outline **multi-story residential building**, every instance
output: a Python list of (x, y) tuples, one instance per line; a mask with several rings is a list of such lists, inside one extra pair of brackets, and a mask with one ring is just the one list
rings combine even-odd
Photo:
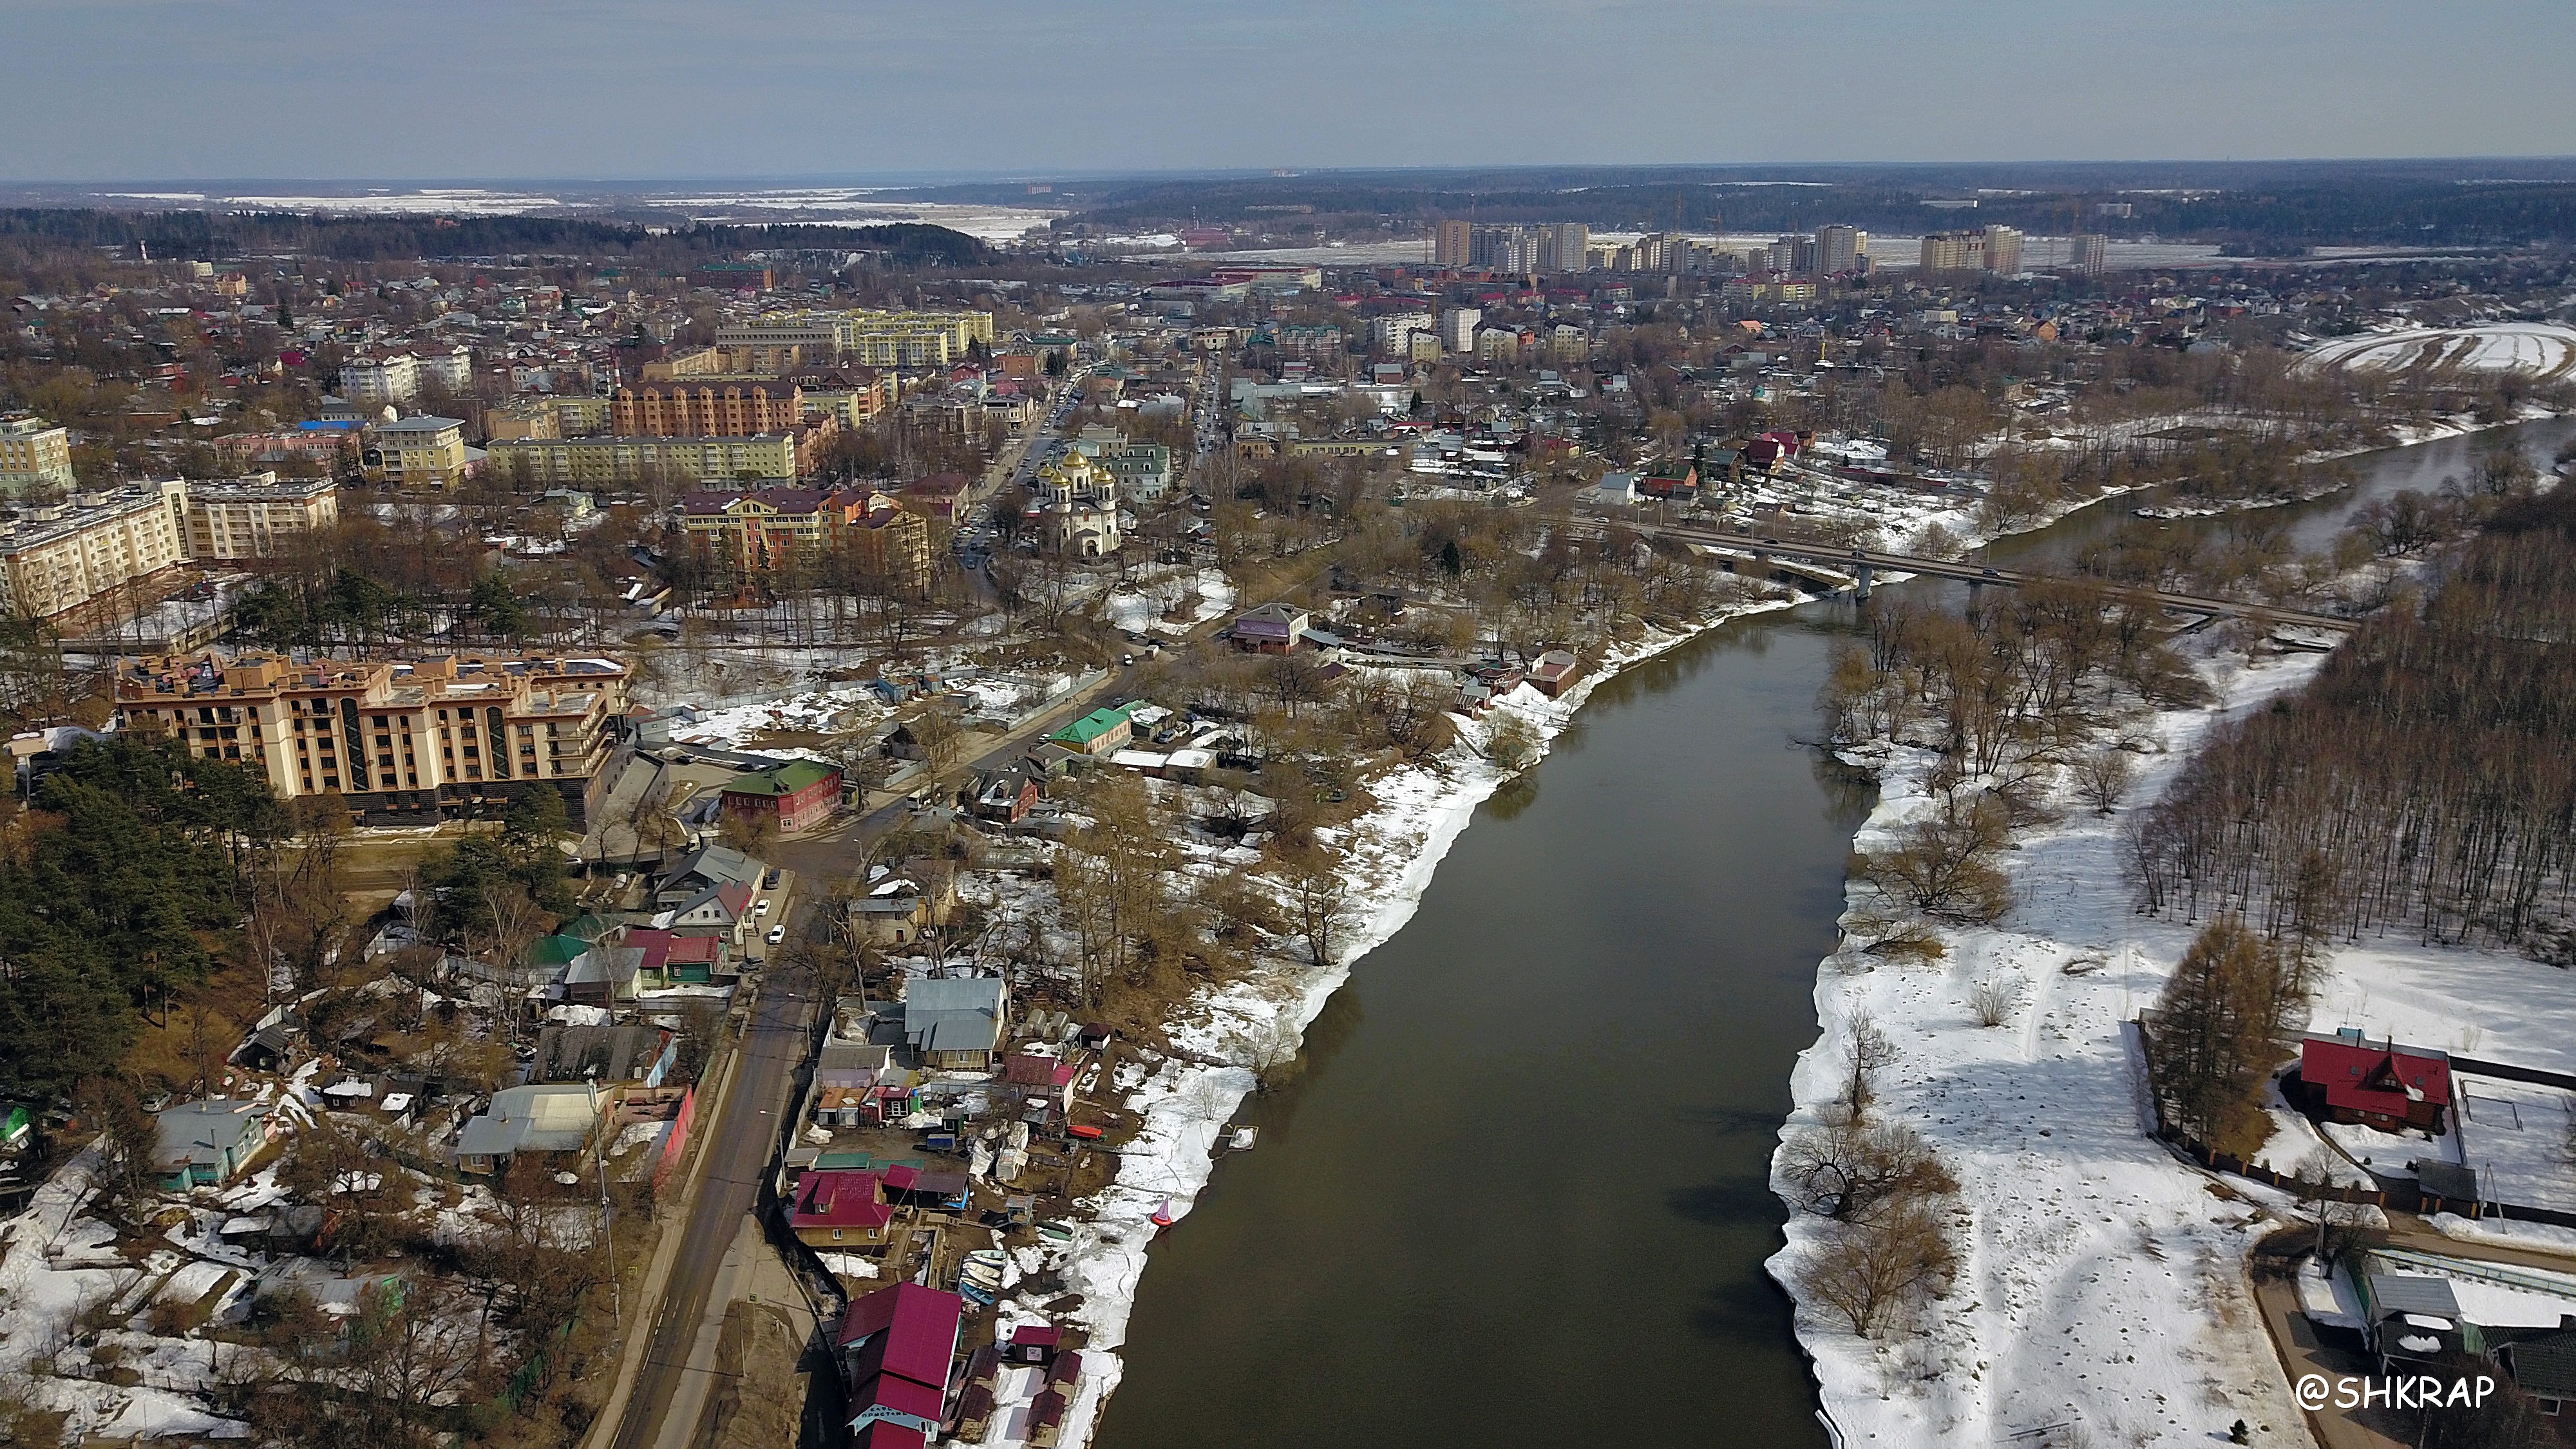
[(354, 357), (343, 363), (339, 375), (340, 395), (355, 403), (399, 403), (409, 401), (418, 394), (421, 378), (419, 360), (408, 352), (380, 356)]
[(470, 349), (460, 345), (447, 349), (422, 351), (416, 354), (419, 379), (424, 384), (433, 384), (451, 392), (462, 392), (471, 386), (473, 375), (473, 359)]
[(405, 661), (305, 660), (258, 654), (231, 656), (211, 650), (199, 655), (126, 658), (118, 662), (115, 699), (127, 727), (180, 739), (192, 755), (255, 765), (281, 799), (337, 794), (358, 819), (373, 822), (437, 820), (506, 804), (538, 789), (556, 790), (577, 824), (584, 819), (617, 763), (627, 669), (614, 659), (519, 656), (446, 656)]
[(2095, 277), (2103, 275), (2107, 269), (2107, 237), (2097, 233), (2080, 233), (2071, 237), (2069, 268), (2084, 276)]
[(875, 367), (943, 368), (964, 357), (971, 343), (990, 345), (993, 338), (992, 314), (979, 311), (890, 311), (855, 309), (851, 310), (768, 313), (749, 321), (718, 328), (717, 346), (743, 349), (756, 366), (777, 361), (782, 350), (794, 348), (793, 362), (842, 360)]
[(610, 430), (620, 436), (742, 436), (790, 431), (802, 419), (805, 409), (801, 389), (793, 383), (729, 381), (721, 383), (694, 380), (621, 387), (611, 397)]
[(650, 383), (704, 377), (746, 375), (754, 372), (745, 349), (738, 347), (705, 346), (675, 351), (660, 359), (644, 362), (641, 373), (642, 382)]
[(1545, 227), (1539, 262), (1541, 270), (1556, 273), (1583, 272), (1589, 266), (1590, 245), (1588, 224), (1576, 222), (1563, 222)]
[(1842, 275), (1858, 270), (1867, 251), (1867, 232), (1842, 224), (1828, 224), (1817, 229), (1815, 236), (1817, 257), (1816, 270), (1823, 275)]
[(1985, 238), (1984, 259), (1986, 270), (2007, 275), (2018, 275), (2022, 270), (2023, 234), (2009, 226), (1996, 225), (1983, 228)]
[(739, 437), (647, 437), (607, 436), (542, 440), (496, 440), (488, 446), (491, 465), (507, 477), (539, 487), (606, 488), (630, 486), (656, 478), (686, 482), (785, 479), (797, 476), (797, 440), (786, 433)]
[(1371, 320), (1371, 347), (1375, 353), (1401, 358), (1409, 354), (1412, 334), (1419, 332), (1437, 334), (1437, 322), (1429, 312), (1414, 311), (1381, 315)]
[(1340, 328), (1326, 326), (1298, 327), (1280, 327), (1274, 334), (1274, 343), (1281, 358), (1311, 361), (1327, 361), (1340, 359), (1346, 353), (1347, 337)]
[(451, 490), (463, 484), (470, 456), (463, 440), (462, 420), (424, 415), (379, 424), (365, 429), (360, 458), (362, 469), (370, 476), (394, 488)]
[(72, 488), (75, 482), (68, 441), (68, 429), (29, 415), (16, 415), (0, 419), (0, 490), (14, 494), (40, 488)]
[(180, 528), (186, 485), (173, 481), (75, 493), (69, 501), (23, 508), (16, 519), (0, 524), (0, 614), (51, 619), (120, 587), (186, 561)]
[(863, 367), (802, 371), (793, 379), (801, 389), (804, 408), (836, 416), (843, 427), (855, 428), (867, 425), (896, 403), (897, 392), (894, 373)]
[(187, 556), (193, 560), (225, 562), (272, 557), (296, 534), (330, 527), (338, 522), (338, 485), (328, 478), (279, 480), (273, 472), (228, 480), (188, 481), (181, 486), (181, 537)]
[(892, 496), (861, 488), (832, 491), (786, 487), (749, 490), (692, 492), (680, 501), (681, 530), (694, 550), (738, 579), (770, 574), (802, 562), (816, 563), (837, 552), (859, 578), (881, 579), (898, 592), (917, 595), (927, 591), (932, 566), (928, 522), (920, 513), (904, 510)]
[(1462, 219), (1440, 220), (1435, 229), (1433, 262), (1435, 266), (1454, 269), (1469, 266), (1472, 243), (1472, 227), (1468, 221)]
[(1439, 340), (1447, 351), (1460, 353), (1471, 352), (1474, 348), (1476, 331), (1481, 318), (1481, 308), (1451, 308), (1443, 311), (1439, 324)]

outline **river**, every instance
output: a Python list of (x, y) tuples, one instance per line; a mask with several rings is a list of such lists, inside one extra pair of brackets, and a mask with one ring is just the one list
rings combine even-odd
[[(1760, 1268), (1778, 1245), (1783, 1209), (1766, 1184), (1794, 1055), (1815, 1039), (1814, 973), (1833, 943), (1849, 841), (1872, 792), (1804, 747), (1834, 636), (1856, 627), (1852, 604), (1839, 598), (1729, 624), (1601, 686), (1540, 767), (1490, 800), (1444, 862), (1410, 924), (1362, 961), (1310, 1030), (1302, 1076), (1244, 1109), (1261, 1145), (1222, 1166), (1186, 1221), (1154, 1248), (1129, 1326), (1125, 1376), (1095, 1439), (1102, 1449), (1283, 1449), (1320, 1443), (1470, 1445), (1613, 1439), (1642, 1444), (1737, 1442), (1794, 1449), (1826, 1443), (1785, 1300)], [(2355, 459), (2364, 481), (2348, 492), (2276, 512), (2311, 546), (2365, 499), (2466, 471), (2468, 442), (2453, 438)], [(2086, 511), (1991, 552), (2024, 564), (2060, 558), (2151, 496)], [(2542, 466), (2576, 426), (2556, 418), (2519, 431)]]

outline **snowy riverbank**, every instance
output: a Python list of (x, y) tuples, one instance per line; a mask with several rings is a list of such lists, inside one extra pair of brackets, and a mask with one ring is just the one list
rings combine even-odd
[[(1817, 1302), (1800, 1303), (1796, 1327), (1843, 1445), (1892, 1446), (2018, 1441), (2056, 1424), (2077, 1426), (2092, 1444), (2208, 1443), (2242, 1418), (2257, 1445), (2308, 1442), (2242, 1272), (2247, 1248), (2281, 1223), (2281, 1195), (2198, 1171), (2152, 1140), (2134, 1036), (2124, 1025), (2154, 999), (2197, 927), (2135, 914), (2123, 835), (2127, 811), (2155, 799), (2219, 723), (2258, 709), (2311, 677), (2323, 655), (2282, 656), (2251, 667), (2223, 653), (2199, 661), (2219, 704), (2158, 714), (2143, 729), (2161, 750), (2143, 762), (2121, 813), (2106, 817), (2061, 797), (2062, 822), (2021, 833), (2006, 865), (2018, 905), (2000, 926), (1944, 930), (1945, 959), (1925, 965), (1872, 959), (1844, 945), (1820, 969), (1815, 995), (1821, 1036), (1795, 1068), (1788, 1135), (1815, 1124), (1842, 1097), (1849, 1024), (1864, 1014), (1895, 1046), (1870, 1112), (1916, 1129), (1958, 1180), (1957, 1275), (1949, 1294), (1890, 1342), (1870, 1342)], [(2557, 969), (2503, 953), (2374, 940), (2336, 951), (2310, 1013), (2313, 1029), (2341, 1027), (2563, 1071), (2576, 1056), (2576, 1014)], [(1861, 851), (1883, 846), (1933, 802), (1925, 784), (1937, 758), (1927, 751), (1879, 744), (1846, 755), (1880, 774), (1882, 797), (1855, 840)], [(1771, 1270), (1784, 1284), (1825, 1235), (1824, 1220), (1794, 1212)], [(2293, 1165), (2319, 1145), (2302, 1117), (2282, 1111), (2264, 1160)], [(1981, 1026), (1970, 992), (1998, 979), (2018, 993), (2019, 1005), (2002, 1026)], [(2532, 1118), (2530, 1136), (2563, 1142), (2564, 1124)], [(1871, 888), (1853, 883), (1846, 905), (1865, 907)], [(2391, 1144), (2456, 1158), (2442, 1143)]]

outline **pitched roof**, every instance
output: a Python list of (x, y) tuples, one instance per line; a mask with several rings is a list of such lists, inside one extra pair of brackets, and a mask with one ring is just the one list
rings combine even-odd
[(2399, 1048), (2385, 1041), (2376, 1045), (2337, 1036), (2310, 1036), (2302, 1041), (2301, 1080), (2324, 1094), (2330, 1107), (2403, 1116), (2415, 1101), (2442, 1107), (2451, 1101), (2451, 1080), (2447, 1054), (2434, 1049)]
[(836, 781), (840, 774), (838, 770), (815, 761), (799, 760), (770, 769), (738, 775), (723, 785), (722, 792), (727, 796), (772, 797), (793, 795), (825, 781)]
[(903, 1282), (862, 1296), (848, 1304), (835, 1342), (846, 1353), (854, 1349), (860, 1353), (852, 1376), (889, 1375), (945, 1392), (964, 1305), (959, 1296)]
[(799, 1231), (811, 1228), (857, 1228), (876, 1230), (884, 1228), (892, 1218), (892, 1207), (885, 1201), (882, 1175), (875, 1171), (808, 1171), (799, 1182), (791, 1219), (792, 1227)]
[(1053, 740), (1068, 740), (1087, 745), (1120, 726), (1131, 722), (1125, 705), (1098, 709), (1047, 736)]

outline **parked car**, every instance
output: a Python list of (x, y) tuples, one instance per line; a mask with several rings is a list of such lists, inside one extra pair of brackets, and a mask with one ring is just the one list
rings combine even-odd
[(755, 918), (768, 916), (771, 909), (772, 903), (771, 898), (763, 898), (757, 904), (754, 911)]
[(763, 880), (763, 888), (773, 890), (777, 888), (781, 879), (781, 870), (776, 867), (771, 867), (765, 873)]
[(782, 923), (771, 928), (765, 937), (767, 944), (774, 946), (781, 944), (785, 938), (787, 927)]

